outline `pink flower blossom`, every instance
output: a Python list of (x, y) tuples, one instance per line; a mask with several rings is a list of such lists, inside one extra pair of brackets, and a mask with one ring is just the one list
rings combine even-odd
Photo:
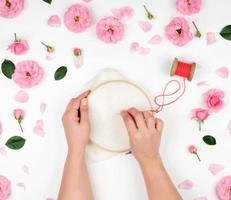
[(152, 24), (150, 22), (146, 21), (140, 21), (139, 24), (140, 28), (145, 32), (149, 32), (152, 28)]
[(64, 22), (67, 28), (71, 31), (77, 33), (82, 32), (87, 28), (89, 27), (92, 21), (92, 18), (90, 12), (87, 8), (83, 6), (78, 4), (75, 4), (68, 8), (68, 9), (65, 13), (64, 18)]
[(13, 112), (14, 118), (17, 120), (21, 130), (23, 133), (23, 129), (21, 125), (21, 124), (24, 118), (25, 114), (24, 110), (20, 109), (14, 109)]
[(61, 25), (61, 20), (59, 16), (57, 15), (52, 15), (48, 18), (47, 23), (48, 25), (52, 27), (60, 27)]
[(193, 145), (190, 145), (188, 148), (189, 153), (196, 155), (199, 161), (201, 161), (201, 160), (199, 156), (197, 151), (197, 147)]
[(189, 42), (193, 37), (192, 33), (190, 32), (190, 28), (188, 23), (185, 18), (181, 17), (175, 17), (166, 27), (165, 32), (167, 37), (174, 45), (179, 46), (183, 46)]
[(192, 119), (195, 119), (199, 124), (199, 131), (201, 131), (201, 126), (204, 122), (209, 116), (209, 110), (200, 108), (196, 108), (198, 109), (193, 109), (192, 112)]
[(201, 7), (202, 2), (200, 1), (202, 0), (177, 0), (176, 3), (176, 7), (179, 12), (186, 15), (191, 15), (199, 12)]
[(228, 78), (229, 74), (229, 69), (226, 67), (221, 67), (219, 68), (214, 72), (218, 75), (218, 76), (224, 79)]
[(10, 52), (16, 55), (21, 55), (27, 52), (29, 48), (29, 46), (26, 40), (22, 40), (17, 38), (16, 34), (13, 35), (15, 35), (15, 39), (13, 43), (8, 46), (7, 50), (8, 50), (12, 51)]
[(211, 89), (205, 93), (204, 96), (204, 102), (208, 109), (212, 112), (216, 112), (223, 108), (224, 104), (223, 99), (225, 95), (223, 91), (218, 89)]
[(9, 180), (4, 176), (0, 175), (0, 200), (5, 200), (10, 196), (11, 192), (11, 184), (10, 180)]
[(178, 185), (178, 188), (186, 190), (188, 190), (192, 189), (194, 184), (193, 183), (191, 180), (185, 179), (187, 180), (185, 180), (181, 183)]
[(13, 18), (20, 14), (24, 7), (24, 0), (0, 0), (0, 16), (4, 17), (5, 18)]
[(39, 84), (39, 83), (43, 77), (44, 73), (43, 69), (39, 66), (37, 62), (31, 60), (27, 60), (25, 61), (19, 62), (16, 66), (16, 68), (12, 78), (16, 84), (17, 84), (22, 88), (29, 88)]
[(119, 19), (125, 18), (129, 19), (134, 15), (134, 11), (132, 7), (128, 6), (123, 6), (125, 7), (122, 7), (118, 9), (113, 9), (111, 10), (113, 15), (114, 16)]
[(211, 163), (208, 168), (208, 169), (213, 175), (217, 175), (218, 173), (224, 169), (224, 166), (214, 163)]
[(28, 93), (24, 91), (20, 90), (20, 92), (19, 90), (15, 96), (15, 101), (17, 102), (24, 103), (28, 101), (29, 97)]
[(223, 177), (219, 182), (217, 185), (216, 189), (216, 193), (219, 200), (230, 200), (231, 198), (231, 194), (230, 190), (231, 186), (231, 176), (225, 176), (227, 177)]
[(96, 29), (97, 37), (101, 40), (106, 43), (115, 43), (121, 40), (122, 40), (124, 33), (124, 27), (120, 20), (114, 17), (110, 16), (111, 17), (106, 17), (101, 19), (97, 24)]
[(208, 32), (206, 35), (207, 41), (207, 45), (210, 45), (215, 43), (216, 41), (215, 33), (212, 32)]

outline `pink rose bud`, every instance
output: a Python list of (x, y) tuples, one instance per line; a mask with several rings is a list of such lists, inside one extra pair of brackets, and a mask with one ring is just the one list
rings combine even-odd
[(189, 153), (194, 154), (196, 155), (199, 161), (201, 161), (201, 160), (197, 152), (197, 147), (193, 145), (190, 145), (188, 148)]
[(23, 54), (27, 52), (29, 48), (29, 46), (26, 40), (17, 39), (17, 35), (15, 34), (14, 33), (15, 38), (14, 42), (8, 46), (7, 50), (10, 50), (13, 54), (18, 55), (19, 55)]
[(24, 118), (25, 113), (24, 112), (22, 109), (14, 109), (13, 114), (15, 118), (18, 122), (21, 130), (23, 133), (23, 130), (21, 124)]
[(80, 56), (82, 54), (81, 49), (77, 48), (74, 48), (73, 52), (75, 56)]
[(200, 108), (198, 108), (193, 110), (192, 109), (193, 114), (192, 119), (195, 119), (199, 124), (199, 131), (201, 131), (201, 126), (204, 122), (209, 116), (209, 110)]
[(42, 42), (40, 43), (45, 46), (47, 52), (49, 53), (53, 53), (54, 52), (54, 48), (53, 47)]

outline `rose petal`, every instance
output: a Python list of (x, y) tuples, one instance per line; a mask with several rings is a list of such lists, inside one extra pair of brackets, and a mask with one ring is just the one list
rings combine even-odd
[(202, 196), (204, 197), (199, 197), (192, 199), (195, 200), (208, 200), (206, 196)]
[(208, 32), (206, 36), (207, 36), (207, 45), (210, 45), (216, 42), (216, 40), (215, 33), (211, 32)]
[(214, 175), (218, 174), (218, 173), (224, 169), (224, 166), (218, 164), (212, 163), (211, 163), (208, 168), (209, 171)]
[(29, 174), (29, 167), (27, 165), (23, 165), (23, 172), (27, 174)]
[(43, 127), (43, 120), (38, 120), (37, 119), (36, 124), (33, 128), (34, 135), (35, 134), (36, 134), (41, 137), (44, 137), (45, 135), (45, 133)]
[(40, 111), (42, 115), (45, 111), (46, 109), (46, 103), (42, 102), (40, 105)]
[(152, 28), (152, 24), (150, 22), (144, 21), (140, 21), (139, 24), (140, 28), (145, 32), (147, 32), (151, 30)]
[(61, 20), (59, 16), (57, 15), (54, 15), (50, 16), (47, 22), (48, 25), (52, 27), (57, 27), (61, 26)]
[(133, 16), (134, 12), (133, 8), (129, 6), (127, 6), (117, 9), (111, 9), (112, 14), (117, 18), (120, 19), (125, 18), (129, 19)]
[(139, 48), (139, 43), (137, 42), (133, 42), (132, 44), (131, 42), (130, 49), (130, 53), (132, 53), (136, 52)]
[(26, 187), (24, 183), (20, 182), (16, 184), (17, 186), (23, 188), (25, 192), (26, 188)]
[(6, 156), (7, 154), (7, 152), (4, 146), (2, 147), (0, 147), (0, 153), (2, 156)]
[(159, 35), (155, 35), (147, 42), (150, 44), (160, 44), (162, 40), (161, 36)]
[(150, 48), (139, 47), (138, 50), (138, 52), (142, 55), (146, 55), (150, 53)]
[(228, 78), (229, 74), (229, 69), (226, 67), (221, 67), (219, 68), (215, 71), (218, 76), (225, 79), (226, 78)]
[(29, 96), (27, 92), (20, 90), (20, 92), (19, 90), (15, 96), (15, 101), (17, 102), (24, 103), (28, 101), (29, 100)]
[(177, 186), (179, 187), (177, 188), (182, 189), (189, 190), (193, 188), (193, 182), (190, 180), (187, 179), (185, 180)]
[(230, 134), (231, 134), (231, 120), (230, 120), (227, 126), (227, 128)]
[(208, 86), (208, 83), (205, 81), (201, 81), (197, 83), (197, 85), (198, 87), (203, 86)]
[(50, 61), (54, 59), (54, 57), (49, 55), (45, 55), (47, 56), (45, 57), (47, 61)]

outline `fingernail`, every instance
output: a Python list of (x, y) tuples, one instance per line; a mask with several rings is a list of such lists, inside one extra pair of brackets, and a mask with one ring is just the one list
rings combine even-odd
[(87, 99), (85, 98), (84, 97), (81, 101), (81, 105), (83, 106), (87, 106), (88, 102), (87, 104)]

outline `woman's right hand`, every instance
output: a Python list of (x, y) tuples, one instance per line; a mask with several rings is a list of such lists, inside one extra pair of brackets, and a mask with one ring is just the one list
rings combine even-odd
[(144, 164), (151, 161), (158, 159), (159, 160), (160, 158), (159, 149), (161, 138), (162, 131), (163, 127), (163, 123), (161, 119), (156, 118), (148, 111), (143, 111), (145, 112), (140, 111), (135, 108), (131, 108), (126, 111), (122, 111), (121, 114), (125, 124), (128, 131), (129, 136), (130, 140), (131, 150), (134, 156), (140, 164)]

